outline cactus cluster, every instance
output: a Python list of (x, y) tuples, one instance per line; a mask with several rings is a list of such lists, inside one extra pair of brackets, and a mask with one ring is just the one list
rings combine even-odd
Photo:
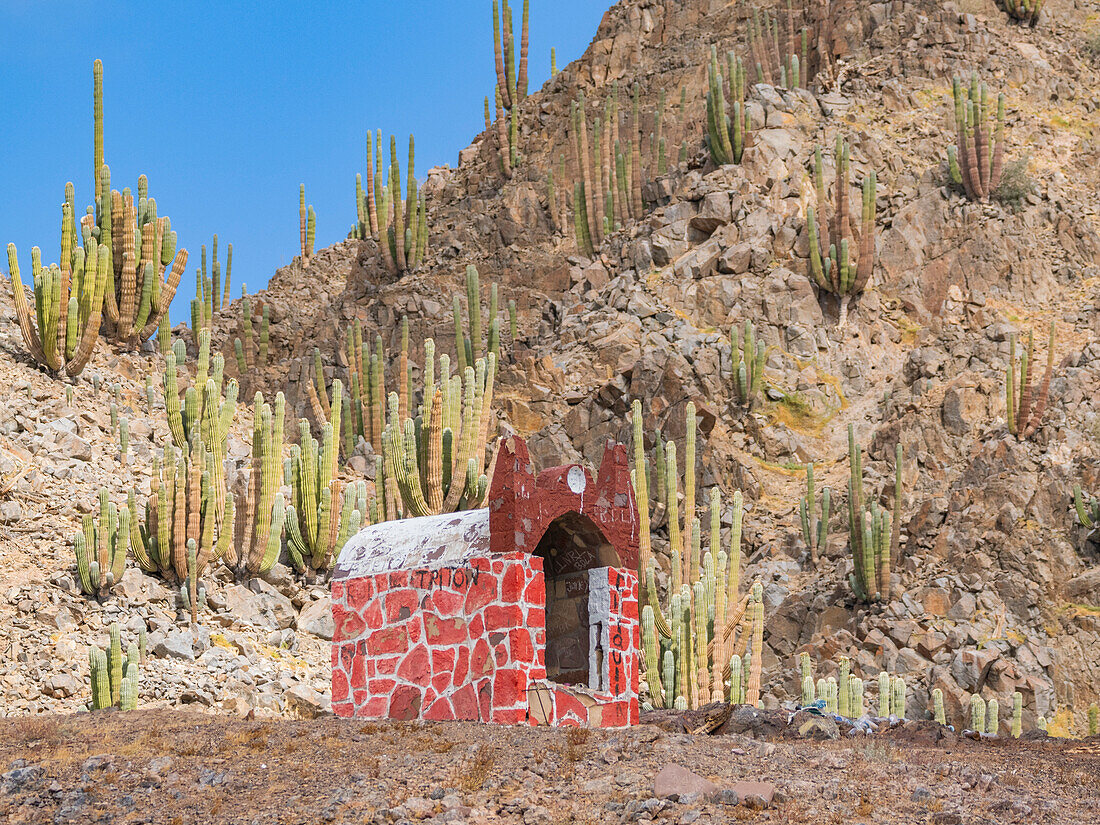
[(787, 1), (785, 33), (780, 33), (780, 11), (773, 18), (766, 9), (762, 14), (754, 7), (748, 31), (748, 47), (756, 72), (756, 82), (784, 88), (807, 88), (812, 77), (809, 28), (805, 26), (795, 27), (793, 6)]
[[(62, 208), (62, 264), (43, 267), (39, 247), (32, 248), (33, 308), (28, 304), (18, 264), (18, 253), (14, 244), (8, 243), (7, 253), (14, 303), (25, 346), (36, 362), (54, 372), (74, 377), (80, 374), (89, 361), (98, 340), (105, 294), (111, 288), (110, 257), (108, 249), (99, 245), (94, 237), (88, 234), (82, 247), (73, 243), (72, 206), (67, 199)], [(65, 190), (71, 192), (71, 184)]]
[[(846, 323), (850, 297), (862, 292), (869, 281), (874, 268), (877, 183), (876, 171), (872, 170), (863, 178), (861, 224), (858, 235), (850, 219), (849, 202), (849, 178), (850, 152), (848, 142), (838, 135), (834, 148), (835, 180), (833, 216), (831, 220), (827, 216), (827, 201), (822, 152), (819, 146), (814, 152), (814, 180), (817, 206), (807, 209), (807, 231), (809, 238), (811, 276), (819, 290), (836, 295), (839, 301), (839, 324), (842, 328)], [(857, 251), (859, 256), (853, 260), (852, 254)]]
[(282, 392), (276, 395), (274, 407), (264, 401), (262, 393), (256, 392), (254, 400), (254, 420), (250, 468), (244, 492), (235, 498), (242, 505), (235, 518), (233, 542), (226, 548), (223, 559), (241, 578), (260, 575), (270, 570), (278, 559), (285, 516), (285, 503), (279, 488), (283, 479), (282, 458), (284, 439), (285, 400)]
[[(382, 436), (388, 425), (387, 383), (385, 374), (387, 359), (381, 336), (376, 334), (373, 350), (368, 337), (364, 339), (361, 322), (357, 319), (345, 332), (345, 351), (348, 393), (342, 397), (340, 441), (344, 456), (351, 456), (361, 438), (367, 442), (376, 456), (382, 455)], [(471, 264), (466, 271), (466, 310), (464, 314), (461, 297), (456, 294), (453, 300), (456, 357), (454, 361), (460, 376), (488, 352), (500, 363), (500, 324), (497, 284), (491, 284), (488, 317), (484, 317), (481, 306), (479, 272)], [(302, 364), (302, 382), (305, 386), (315, 420), (319, 423), (331, 421), (332, 402), (325, 388), (325, 375), (320, 349), (314, 348), (312, 375), (308, 364)], [(399, 420), (409, 417), (415, 398), (409, 354), (409, 326), (407, 317), (402, 317), (400, 338), (401, 344), (395, 371)], [(435, 341), (424, 341), (425, 367), (435, 376)], [(515, 303), (509, 301), (509, 317), (513, 341), (516, 333)], [(440, 364), (448, 369), (452, 361), (440, 357)], [(432, 400), (422, 393), (421, 404)]]
[(492, 406), (497, 360), (494, 350), (466, 365), (459, 374), (451, 375), (448, 355), (440, 355), (437, 386), (434, 341), (428, 339), (425, 343), (425, 360), (423, 401), (416, 419), (402, 414), (399, 394), (391, 392), (388, 399), (387, 423), (382, 435), (383, 470), (381, 494), (383, 509), (378, 519), (388, 519), (427, 515), (483, 507), (492, 468), (486, 466), (486, 449), (491, 440)]
[[(578, 246), (584, 254), (592, 256), (605, 237), (632, 218), (637, 219), (643, 214), (642, 185), (640, 87), (635, 83), (633, 90), (631, 126), (627, 136), (620, 138), (619, 90), (616, 82), (609, 98), (605, 101), (601, 118), (598, 113), (592, 124), (590, 141), (586, 99), (582, 93), (571, 106), (573, 160), (573, 223)], [(566, 178), (562, 171), (558, 185), (564, 187)], [(562, 208), (559, 223), (564, 226), (566, 222)], [(551, 213), (556, 206), (551, 200)]]
[[(804, 707), (824, 705), (826, 712), (833, 713), (845, 718), (854, 719), (860, 718), (864, 713), (864, 684), (862, 679), (851, 673), (851, 663), (848, 657), (842, 655), (838, 660), (838, 673), (836, 677), (831, 676), (814, 680), (812, 666), (808, 653), (802, 652), (799, 658), (799, 665), (801, 689), (801, 705)], [(904, 682), (899, 682), (897, 692), (901, 695), (898, 707), (904, 713)]]
[(211, 266), (208, 275), (207, 260), (207, 250), (205, 244), (201, 248), (200, 268), (196, 269), (196, 294), (191, 303), (192, 331), (197, 346), (198, 331), (204, 328), (209, 329), (212, 321), (213, 314), (229, 303), (232, 259), (232, 244), (228, 244), (224, 285), (221, 276), (221, 264), (218, 258), (218, 235), (214, 234), (212, 244)]
[[(79, 225), (87, 249), (89, 236), (107, 249), (109, 278), (105, 292), (104, 309), (107, 333), (117, 343), (131, 347), (147, 340), (156, 332), (168, 310), (186, 266), (188, 251), (176, 248), (176, 236), (167, 217), (158, 217), (156, 200), (149, 197), (147, 176), (139, 175), (136, 202), (128, 187), (121, 192), (111, 189), (110, 171), (104, 161), (102, 63), (97, 59), (93, 66), (94, 144), (94, 182), (97, 188), (94, 208), (89, 206)], [(77, 237), (75, 224), (70, 232), (74, 245)], [(67, 202), (75, 209), (67, 187)]]
[(267, 366), (270, 347), (270, 306), (265, 300), (262, 305), (259, 335), (254, 330), (252, 305), (245, 286), (242, 283), (240, 325), (242, 336), (234, 338), (234, 351), (239, 375), (243, 378), (255, 370), (263, 370)]
[(962, 187), (970, 200), (986, 202), (998, 187), (1003, 169), (1005, 104), (1004, 93), (998, 95), (995, 128), (987, 123), (990, 110), (986, 83), (979, 84), (977, 73), (973, 72), (968, 85), (958, 77), (953, 79), (954, 118), (956, 133), (956, 145), (948, 147), (949, 170), (952, 181)]
[[(496, 84), (494, 92), (498, 145), (501, 162), (501, 170), (506, 178), (511, 178), (513, 170), (521, 161), (519, 150), (519, 105), (527, 95), (528, 77), (528, 62), (529, 0), (523, 0), (520, 45), (520, 49), (517, 63), (512, 12), (508, 0), (493, 0), (492, 6)], [(489, 105), (487, 97), (485, 103), (487, 129), (489, 124)]]
[(298, 571), (312, 575), (327, 569), (334, 551), (339, 549), (366, 519), (365, 485), (349, 485), (345, 491), (336, 476), (343, 387), (338, 379), (333, 382), (332, 420), (323, 425), (321, 446), (311, 434), (309, 422), (304, 418), (299, 421), (300, 443), (292, 446), (285, 474), (290, 480), (292, 501), (285, 509), (285, 522), (291, 561)]
[(1009, 341), (1009, 360), (1006, 372), (1006, 406), (1009, 432), (1022, 441), (1032, 437), (1040, 426), (1049, 401), (1049, 393), (1053, 370), (1055, 326), (1053, 320), (1050, 325), (1046, 366), (1036, 399), (1032, 399), (1032, 375), (1035, 355), (1033, 333), (1029, 331), (1027, 346), (1018, 357), (1016, 335), (1012, 334)]
[(999, 4), (1010, 17), (1033, 28), (1037, 25), (1045, 0), (1000, 0)]
[(145, 628), (140, 629), (139, 643), (130, 643), (124, 657), (122, 649), (120, 625), (115, 621), (109, 627), (109, 639), (106, 651), (94, 645), (89, 647), (89, 664), (91, 699), (87, 709), (92, 710), (115, 708), (122, 710), (133, 710), (136, 706), (138, 693), (139, 669), (145, 658)]
[(78, 583), (84, 595), (105, 598), (112, 587), (123, 578), (131, 525), (131, 514), (127, 509), (120, 510), (110, 502), (107, 489), (102, 487), (99, 492), (99, 509), (98, 518), (90, 514), (83, 515), (81, 531), (73, 536), (73, 546), (77, 564)]
[[(720, 496), (717, 487), (710, 491), (708, 548), (703, 551), (702, 524), (696, 513), (696, 413), (694, 403), (687, 403), (684, 481), (684, 509), (682, 522), (678, 500), (679, 472), (675, 441), (663, 443), (658, 432), (655, 464), (657, 517), (651, 521), (649, 471), (645, 453), (641, 401), (633, 401), (634, 481), (639, 510), (639, 575), (642, 586), (642, 632), (649, 697), (654, 706), (696, 708), (715, 700), (757, 705), (760, 697), (763, 633), (762, 587), (757, 582), (743, 599), (739, 595), (741, 551), (742, 499), (739, 491), (733, 497), (733, 522), (729, 552), (721, 549)], [(661, 607), (656, 580), (656, 562), (653, 557), (651, 532), (661, 521), (668, 521), (670, 576), (666, 609)]]
[(383, 165), (381, 129), (374, 135), (367, 130), (367, 154), (368, 166), (365, 191), (361, 174), (356, 180), (357, 214), (358, 221), (352, 232), (353, 236), (361, 239), (372, 238), (379, 243), (385, 267), (392, 275), (402, 275), (414, 271), (424, 258), (427, 250), (428, 232), (426, 197), (418, 186), (415, 176), (415, 144), (413, 135), (409, 136), (408, 163), (406, 171), (407, 187), (403, 200), (400, 167), (395, 136), (390, 136), (390, 162), (387, 170)]
[(299, 193), (300, 245), (300, 256), (303, 266), (308, 266), (310, 260), (313, 256), (315, 240), (315, 214), (312, 204), (306, 205), (305, 184), (300, 184)]
[(207, 568), (225, 555), (230, 546), (235, 515), (233, 495), (225, 490), (224, 469), (224, 452), (220, 459), (216, 450), (204, 444), (201, 436), (197, 435), (192, 442), (177, 450), (170, 441), (165, 442), (162, 461), (154, 460), (152, 490), (145, 503), (144, 519), (139, 518), (136, 496), (132, 491), (128, 501), (130, 513), (130, 547), (141, 570), (162, 575), (165, 579), (180, 586), (180, 597), (192, 620), (196, 621), (198, 608), (206, 599), (201, 579)]
[(900, 544), (900, 524), (901, 512), (903, 451), (900, 443), (896, 446), (895, 463), (895, 478), (892, 515), (874, 499), (868, 500), (863, 487), (862, 462), (862, 448), (855, 439), (854, 428), (850, 423), (848, 430), (850, 474), (848, 494), (849, 541), (854, 563), (854, 571), (848, 578), (856, 597), (864, 601), (878, 600), (889, 601), (891, 593), (891, 565), (896, 563)]
[(806, 495), (800, 500), (799, 511), (803, 541), (810, 552), (811, 562), (816, 567), (820, 554), (827, 548), (828, 527), (831, 505), (831, 488), (825, 487), (821, 490), (820, 505), (820, 517), (817, 512), (818, 500), (815, 489), (814, 464), (811, 462), (806, 465)]
[(752, 408), (762, 398), (763, 373), (767, 348), (764, 343), (756, 339), (755, 330), (751, 321), (746, 320), (740, 332), (735, 324), (730, 332), (731, 346), (732, 371), (735, 393), (741, 406)]
[[(749, 133), (750, 119), (745, 103), (745, 73), (742, 61), (731, 51), (726, 54), (727, 72), (725, 80), (722, 75), (716, 46), (712, 46), (708, 66), (708, 88), (706, 100), (706, 115), (707, 145), (714, 163), (718, 165), (740, 163)], [(729, 91), (727, 104), (727, 81)]]
[(199, 332), (199, 351), (193, 380), (185, 391), (181, 408), (177, 356), (184, 353), (168, 353), (163, 380), (166, 412), (171, 436), (164, 446), (162, 462), (154, 461), (152, 492), (145, 502), (145, 519), (138, 520), (136, 497), (132, 492), (128, 503), (131, 514), (131, 548), (141, 569), (160, 574), (171, 582), (180, 584), (180, 597), (195, 622), (199, 605), (204, 601), (204, 588), (199, 581), (207, 568), (227, 553), (234, 530), (234, 497), (226, 488), (225, 464), (228, 448), (228, 431), (237, 407), (238, 383), (230, 379), (223, 394), (224, 360), (220, 353), (210, 358), (209, 329)]

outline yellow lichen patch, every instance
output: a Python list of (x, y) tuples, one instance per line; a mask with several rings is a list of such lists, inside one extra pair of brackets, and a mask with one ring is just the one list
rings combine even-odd
[(825, 425), (832, 420), (842, 407), (828, 407), (822, 412), (815, 412), (799, 393), (791, 393), (786, 395), (771, 408), (770, 412), (773, 422), (782, 423), (793, 431), (818, 437), (823, 435)]
[(238, 646), (228, 640), (224, 635), (217, 633), (211, 633), (210, 637), (212, 645), (236, 652), (241, 652)]
[(1047, 732), (1049, 736), (1060, 738), (1074, 738), (1073, 727), (1073, 713), (1067, 708), (1062, 708), (1056, 712), (1053, 718), (1047, 721)]

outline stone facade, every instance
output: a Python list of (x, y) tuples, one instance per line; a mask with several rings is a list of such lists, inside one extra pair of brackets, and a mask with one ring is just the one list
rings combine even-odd
[(638, 620), (637, 515), (625, 447), (608, 445), (596, 480), (579, 464), (553, 468), (533, 477), (525, 442), (515, 437), (502, 444), (486, 509), (385, 523), (365, 528), (342, 550), (333, 579), (333, 710), (341, 716), (477, 720), (511, 724), (619, 726), (637, 723), (640, 636)]

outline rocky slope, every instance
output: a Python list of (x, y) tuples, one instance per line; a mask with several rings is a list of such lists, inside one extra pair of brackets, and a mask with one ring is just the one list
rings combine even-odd
[[(625, 0), (608, 10), (586, 54), (522, 103), (522, 165), (507, 183), (497, 172), (495, 135), (484, 133), (460, 153), (459, 166), (429, 171), (430, 256), (420, 271), (396, 281), (385, 273), (374, 242), (346, 241), (278, 271), (259, 298), (272, 307), (272, 365), (243, 389), (288, 392), (288, 415), (309, 411), (297, 376), (317, 345), (332, 376), (344, 377), (343, 334), (355, 318), (396, 352), (400, 316), (408, 315), (414, 343), (433, 335), (444, 352), (454, 345), (449, 302), (470, 263), (519, 305), (520, 325), (497, 383), (503, 425), (527, 437), (536, 463), (597, 459), (607, 437), (630, 441), (630, 400), (644, 400), (647, 432), (683, 439), (685, 403), (694, 401), (701, 414), (700, 485), (747, 498), (745, 580), (762, 580), (766, 605), (764, 701), (772, 706), (798, 695), (797, 653), (807, 650), (823, 672), (843, 653), (868, 680), (882, 667), (906, 676), (912, 716), (924, 714), (932, 688), (944, 690), (950, 717), (959, 721), (969, 692), (1025, 695), (1025, 727), (1061, 708), (1077, 716), (1100, 695), (1100, 550), (1076, 524), (1070, 500), (1073, 483), (1100, 492), (1100, 326), (1096, 78), (1086, 26), (1096, 4), (1049, 2), (1037, 29), (1017, 27), (990, 1), (831, 3), (830, 79), (812, 94), (756, 85), (748, 91), (754, 139), (740, 165), (713, 168), (704, 145), (705, 58), (710, 44), (744, 53), (750, 7), (707, 0)], [(0, 413), (1, 443), (34, 456), (11, 492), (23, 514), (2, 526), (3, 602), (0, 638), (34, 665), (4, 666), (13, 711), (77, 703), (37, 697), (57, 672), (82, 679), (80, 642), (102, 633), (101, 610), (72, 595), (65, 539), (107, 475), (115, 495), (148, 483), (148, 459), (113, 466), (102, 401), (81, 382), (74, 411), (63, 410), (61, 387), (30, 370), (21, 354), (7, 296), (0, 325), (10, 398)], [(551, 158), (567, 151), (569, 104), (583, 90), (593, 113), (617, 83), (621, 91), (640, 83), (647, 130), (663, 91), (668, 145), (687, 144), (688, 159), (658, 178), (647, 159), (646, 215), (610, 234), (591, 261), (551, 227), (544, 180)], [(903, 553), (892, 602), (867, 608), (851, 597), (846, 527), (837, 515), (820, 564), (813, 566), (799, 536), (797, 507), (805, 482), (797, 467), (812, 459), (834, 492), (834, 514), (844, 510), (848, 424), (867, 449), (867, 489), (891, 497), (895, 443), (904, 446)], [(851, 140), (853, 181), (874, 168), (879, 178), (876, 274), (841, 328), (834, 299), (818, 296), (807, 275), (806, 208), (814, 203), (810, 167), (814, 146), (830, 146), (839, 132)], [(221, 657), (245, 672), (258, 667), (276, 687), (209, 690), (203, 704), (288, 706), (285, 670), (270, 666), (269, 650), (289, 647), (310, 690), (324, 688), (324, 646), (295, 613), (321, 594), (277, 577), (271, 588), (218, 587), (247, 599), (267, 622), (245, 620), (220, 592), (212, 602), (240, 635), (222, 646), (208, 620), (190, 646), (217, 684)], [(1016, 205), (970, 203), (947, 184), (946, 147), (952, 140), (950, 78), (973, 69), (1008, 98), (1007, 160), (1024, 157), (1036, 187)], [(1003, 389), (1009, 334), (1035, 330), (1041, 354), (1048, 323), (1056, 324), (1056, 367), (1046, 421), (1034, 441), (1018, 441), (1006, 431)], [(730, 328), (748, 319), (767, 346), (767, 403), (747, 411), (733, 393)], [(100, 355), (90, 370), (124, 382), (135, 400), (155, 357)], [(239, 326), (236, 302), (215, 319), (215, 336), (233, 375), (232, 340)], [(91, 445), (83, 462), (58, 443), (68, 433)], [(50, 613), (59, 605), (76, 618), (77, 631), (59, 629)], [(130, 594), (104, 608), (118, 611)]]

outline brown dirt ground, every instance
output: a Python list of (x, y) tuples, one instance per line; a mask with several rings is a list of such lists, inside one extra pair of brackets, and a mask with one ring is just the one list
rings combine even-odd
[[(835, 741), (762, 742), (743, 736), (692, 736), (667, 732), (650, 725), (613, 731), (555, 730), (456, 723), (388, 723), (333, 719), (305, 722), (235, 719), (157, 710), (0, 720), (0, 823), (82, 822), (139, 823), (362, 823), (418, 819), (436, 822), (635, 822), (647, 799), (656, 822), (971, 823), (1097, 823), (1100, 819), (1100, 739), (976, 742), (957, 738), (950, 746), (930, 747), (888, 734)], [(680, 802), (652, 800), (652, 778), (666, 762), (676, 762), (724, 786), (741, 779), (772, 781), (778, 791), (771, 807), (761, 810), (699, 799)]]

